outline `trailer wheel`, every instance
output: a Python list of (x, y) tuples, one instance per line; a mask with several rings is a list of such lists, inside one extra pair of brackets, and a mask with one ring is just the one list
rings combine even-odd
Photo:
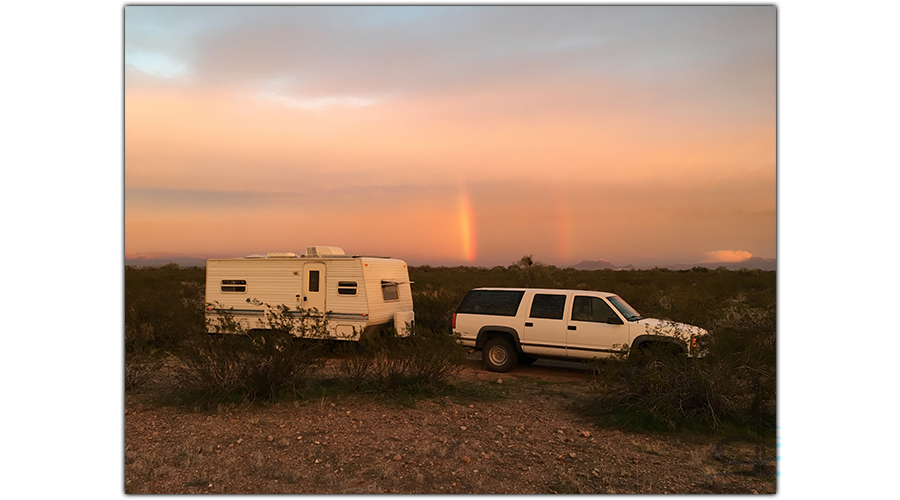
[(483, 361), (489, 371), (498, 372), (508, 372), (517, 362), (517, 353), (511, 344), (507, 339), (500, 337), (495, 337), (490, 339), (486, 342), (482, 351)]

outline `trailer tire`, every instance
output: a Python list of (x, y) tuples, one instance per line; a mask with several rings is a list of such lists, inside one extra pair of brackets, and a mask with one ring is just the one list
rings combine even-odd
[(512, 367), (516, 365), (518, 356), (516, 350), (506, 338), (500, 337), (495, 337), (490, 339), (486, 342), (482, 351), (482, 355), (483, 361), (489, 371), (502, 373), (509, 371)]

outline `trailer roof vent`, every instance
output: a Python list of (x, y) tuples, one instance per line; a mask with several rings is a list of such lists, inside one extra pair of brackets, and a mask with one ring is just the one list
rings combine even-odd
[(295, 253), (287, 252), (285, 253), (267, 253), (267, 258), (296, 258), (298, 257)]
[(345, 255), (344, 251), (339, 247), (333, 246), (307, 246), (306, 257), (341, 256)]

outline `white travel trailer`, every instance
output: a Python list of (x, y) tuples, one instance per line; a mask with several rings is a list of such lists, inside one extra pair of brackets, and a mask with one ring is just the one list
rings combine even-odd
[(206, 271), (206, 314), (209, 333), (217, 333), (211, 324), (229, 315), (245, 329), (266, 328), (265, 315), (267, 307), (285, 306), (291, 310), (312, 309), (324, 314), (329, 337), (344, 340), (359, 340), (360, 335), (382, 326), (393, 325), (401, 335), (409, 335), (407, 327), (414, 319), (411, 291), (407, 263), (402, 260), (389, 258), (345, 255), (341, 248), (327, 246), (307, 247), (306, 254), (298, 256), (292, 253), (273, 253), (228, 259), (208, 259)]

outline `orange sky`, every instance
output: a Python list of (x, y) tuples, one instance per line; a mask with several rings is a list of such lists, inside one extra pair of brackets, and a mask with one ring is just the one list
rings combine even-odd
[(775, 257), (775, 8), (771, 7), (496, 7), (244, 8), (125, 7), (125, 253), (172, 252), (205, 257), (302, 250), (308, 245), (337, 245), (349, 253), (393, 255), (414, 263), (506, 265), (529, 253), (537, 260), (558, 265), (601, 259), (621, 264), (726, 261), (747, 256)]

